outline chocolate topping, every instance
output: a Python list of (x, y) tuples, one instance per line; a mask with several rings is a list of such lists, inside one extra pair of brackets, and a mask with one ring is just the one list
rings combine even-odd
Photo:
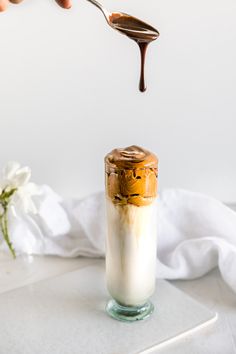
[(105, 157), (106, 173), (106, 186), (107, 194), (115, 204), (133, 204), (137, 206), (142, 206), (150, 204), (157, 195), (157, 174), (158, 160), (156, 156), (150, 152), (137, 146), (131, 146), (124, 149), (115, 149)]

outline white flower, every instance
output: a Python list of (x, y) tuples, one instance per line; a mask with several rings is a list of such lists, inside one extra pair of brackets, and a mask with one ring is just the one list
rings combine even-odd
[(2, 172), (2, 179), (0, 182), (0, 190), (4, 190), (9, 193), (11, 190), (16, 189), (16, 190), (12, 196), (10, 201), (10, 205), (15, 213), (15, 208), (20, 210), (26, 213), (37, 213), (36, 207), (32, 199), (33, 196), (40, 194), (39, 187), (32, 183), (28, 183), (31, 177), (31, 171), (29, 167), (21, 167), (19, 163), (15, 162), (9, 162), (4, 168)]
[(2, 172), (2, 178), (0, 181), (0, 227), (2, 235), (10, 250), (10, 251), (15, 259), (16, 255), (14, 247), (10, 240), (8, 228), (8, 212), (9, 206), (14, 214), (21, 213), (37, 213), (37, 209), (33, 201), (32, 197), (35, 195), (40, 194), (40, 189), (34, 184), (29, 182), (31, 175), (31, 171), (29, 167), (25, 167), (21, 168), (19, 163), (15, 162), (9, 162), (5, 167)]
[(27, 184), (29, 181), (31, 177), (31, 171), (29, 167), (25, 167), (21, 168), (19, 163), (15, 162), (8, 162), (6, 166), (3, 168), (2, 175), (2, 180), (1, 185), (0, 183), (2, 189), (6, 188), (11, 189), (18, 188)]
[(11, 201), (11, 207), (16, 208), (26, 213), (30, 213), (35, 214), (37, 213), (37, 209), (32, 199), (33, 196), (40, 194), (40, 192), (39, 187), (38, 187), (33, 183), (29, 183), (19, 188), (18, 188), (16, 192), (13, 195)]

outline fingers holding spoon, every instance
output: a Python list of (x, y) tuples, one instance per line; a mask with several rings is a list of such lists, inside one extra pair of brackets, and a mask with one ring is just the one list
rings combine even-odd
[[(9, 3), (18, 4), (22, 2), (22, 0), (0, 0), (0, 12), (2, 12), (6, 10), (9, 4)], [(63, 8), (68, 9), (72, 6), (72, 0), (56, 0), (57, 4)]]

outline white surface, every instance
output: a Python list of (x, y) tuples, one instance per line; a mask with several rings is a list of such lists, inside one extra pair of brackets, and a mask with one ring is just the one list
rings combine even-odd
[[(204, 277), (196, 280), (188, 281), (175, 281), (173, 284), (212, 310), (219, 313), (219, 318), (215, 325), (177, 342), (155, 352), (157, 353), (170, 354), (213, 354), (236, 354), (236, 299), (235, 295), (225, 284), (222, 280), (218, 271), (213, 271)], [(17, 288), (27, 283), (29, 284), (54, 275), (78, 268), (84, 267), (85, 263), (92, 265), (103, 263), (103, 261), (94, 260), (86, 260), (81, 258), (64, 260), (55, 257), (33, 258), (33, 262), (27, 266), (26, 260), (18, 258), (16, 262), (9, 258), (0, 256), (0, 274), (1, 278), (0, 285), (0, 293), (12, 289)], [(26, 268), (31, 268), (31, 277), (26, 277), (30, 270)], [(55, 266), (52, 266), (53, 262)]]
[(0, 110), (1, 146), (0, 165), (10, 159), (15, 159), (32, 166), (35, 182), (47, 183), (65, 195), (82, 196), (103, 188), (103, 156), (114, 147), (140, 143), (160, 155), (160, 188), (179, 187), (203, 192), (225, 201), (236, 201), (235, 181), (236, 177), (235, 151), (236, 79), (235, 63), (236, 59), (235, 39), (236, 35), (236, 0), (202, 0), (198, 1), (138, 0), (119, 1), (115, 0), (102, 0), (109, 9), (126, 11), (144, 19), (158, 28), (161, 34), (160, 39), (150, 47), (147, 60), (147, 71), (148, 91), (143, 95), (137, 91), (139, 62), (137, 45), (108, 28), (103, 17), (98, 10), (84, 0), (75, 1), (71, 11), (63, 11), (52, 1), (25, 1), (20, 6), (11, 6), (8, 12), (0, 15), (0, 48), (1, 52), (0, 67)]
[(151, 347), (161, 345), (177, 336), (183, 336), (183, 332), (191, 332), (196, 327), (201, 328), (215, 319), (215, 314), (205, 308), (165, 281), (161, 280), (157, 281), (157, 290), (152, 300), (157, 309), (149, 320), (132, 324), (126, 324), (115, 321), (107, 316), (104, 309), (108, 294), (105, 287), (104, 267), (87, 267), (83, 269), (62, 275), (55, 278), (0, 295), (0, 314), (1, 320), (4, 325), (0, 333), (0, 348), (3, 353), (20, 354), (35, 353), (64, 353), (68, 351), (74, 353), (92, 354), (97, 353), (110, 354), (114, 353), (125, 354), (139, 353)]
[(12, 258), (10, 254), (0, 253), (0, 294), (14, 289), (59, 275), (78, 269), (88, 265), (96, 264), (99, 260), (93, 259), (80, 258), (79, 260), (75, 258), (73, 259), (67, 259), (55, 257), (19, 256), (14, 260)]

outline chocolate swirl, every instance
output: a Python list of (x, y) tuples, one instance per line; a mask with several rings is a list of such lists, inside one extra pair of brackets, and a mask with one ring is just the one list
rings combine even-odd
[(106, 187), (107, 195), (112, 199), (113, 203), (122, 205), (127, 204), (132, 204), (139, 206), (149, 205), (157, 195), (157, 176), (158, 160), (156, 156), (150, 152), (137, 146), (131, 146), (124, 149), (115, 149), (105, 157), (106, 173)]

